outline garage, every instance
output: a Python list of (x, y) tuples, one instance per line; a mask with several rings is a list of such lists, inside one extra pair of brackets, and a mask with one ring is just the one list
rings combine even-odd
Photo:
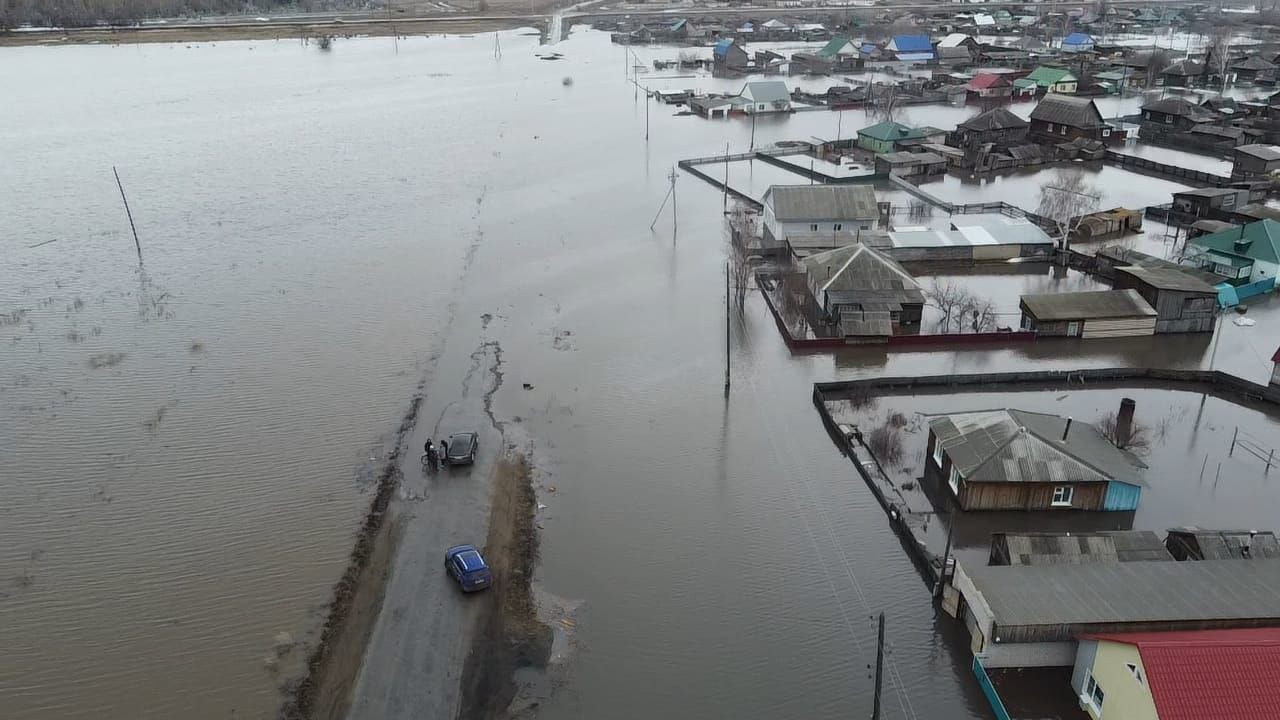
[(1154, 335), (1158, 313), (1133, 289), (1071, 293), (1030, 294), (1021, 296), (1022, 328), (1036, 332), (1038, 336), (1101, 338)]

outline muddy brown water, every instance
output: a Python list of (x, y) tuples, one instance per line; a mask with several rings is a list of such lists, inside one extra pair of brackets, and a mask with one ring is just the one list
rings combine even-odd
[[(601, 33), (578, 32), (561, 46), (562, 62), (536, 60), (536, 38), (504, 34), (500, 59), (488, 37), (340, 40), (329, 54), (294, 42), (2, 49), (8, 101), (0, 105), (0, 315), (0, 628), (0, 693), (6, 718), (269, 717), (298, 671), (347, 556), (387, 444), (420, 382), (429, 393), (441, 349), (501, 342), (507, 381), (493, 399), (494, 415), (527, 431), (544, 484), (540, 587), (574, 607), (562, 678), (540, 709), (544, 718), (844, 715), (869, 712), (875, 611), (888, 612), (887, 718), (983, 718), (988, 711), (969, 674), (965, 638), (935, 614), (920, 580), (871, 496), (824, 434), (810, 401), (812, 381), (871, 374), (1142, 364), (1204, 365), (1215, 343), (1207, 337), (897, 354), (876, 350), (792, 358), (758, 297), (733, 322), (733, 387), (724, 399), (721, 194), (687, 176), (677, 179), (679, 231), (673, 238), (668, 214), (650, 231), (675, 160), (748, 147), (750, 123), (675, 117), (667, 106), (650, 106), (650, 142), (644, 143), (644, 103), (624, 81), (625, 54)], [(1259, 307), (1259, 328), (1226, 327), (1217, 343), (1217, 365), (1259, 380), (1269, 371), (1264, 328), (1280, 311)], [(814, 111), (756, 127), (756, 141), (836, 135), (836, 115)], [(642, 73), (640, 81), (660, 89), (737, 90), (740, 82)], [(118, 165), (138, 224), (146, 265), (140, 273), (110, 167)], [(968, 116), (945, 107), (920, 116), (944, 126)], [(675, 50), (635, 48), (643, 63)], [(842, 131), (869, 123), (849, 111)]]

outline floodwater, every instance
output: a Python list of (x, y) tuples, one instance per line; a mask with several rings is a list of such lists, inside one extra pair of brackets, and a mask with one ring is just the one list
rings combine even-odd
[[(1052, 182), (1058, 172), (1057, 168), (1038, 168), (1005, 175), (964, 177), (948, 174), (922, 184), (923, 189), (945, 200), (959, 204), (1003, 201), (1033, 213), (1039, 204), (1040, 185)], [(1115, 166), (1098, 163), (1078, 163), (1065, 169), (1069, 171), (1077, 167), (1084, 173), (1085, 178), (1100, 194), (1099, 209), (1109, 209), (1117, 207), (1137, 208), (1171, 202), (1172, 193), (1188, 188), (1178, 183), (1129, 171)]]
[[(749, 120), (704, 121), (652, 104), (646, 143), (644, 103), (625, 80), (626, 56), (601, 33), (574, 32), (557, 63), (534, 58), (536, 38), (508, 32), (495, 59), (491, 37), (339, 40), (329, 53), (293, 42), (2, 49), (11, 101), (0, 105), (0, 228), (0, 342), (0, 483), (0, 692), (6, 718), (270, 718), (342, 570), (370, 482), (417, 387), (433, 394), (436, 358), (501, 346), (506, 381), (493, 397), (493, 414), (529, 434), (545, 485), (540, 584), (578, 607), (574, 655), (543, 718), (858, 715), (870, 712), (875, 612), (888, 614), (885, 718), (984, 718), (988, 712), (971, 676), (964, 635), (936, 611), (877, 503), (825, 435), (810, 401), (812, 382), (855, 375), (1134, 364), (1204, 365), (1216, 344), (1218, 365), (1259, 380), (1263, 317), (1280, 317), (1280, 308), (1260, 308), (1259, 328), (1228, 327), (1211, 337), (894, 354), (880, 348), (793, 358), (758, 296), (732, 317), (732, 391), (724, 398), (723, 221), (720, 192), (687, 175), (677, 175), (676, 234), (669, 204), (650, 231), (677, 159), (746, 150), (752, 140)], [(836, 134), (838, 115), (812, 111), (756, 126), (756, 143)], [(144, 251), (141, 272), (110, 166), (119, 167)], [(682, 89), (690, 79), (641, 77), (656, 88)], [(695, 86), (731, 88), (738, 83), (697, 77)], [(675, 49), (639, 48), (643, 63)]]

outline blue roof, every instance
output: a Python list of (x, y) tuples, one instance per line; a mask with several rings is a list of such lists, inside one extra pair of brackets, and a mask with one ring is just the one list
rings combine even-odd
[(684, 28), (687, 23), (687, 19), (681, 19), (672, 24), (672, 31), (678, 31)]
[(932, 52), (933, 48), (932, 44), (927, 36), (921, 35), (900, 35), (894, 37), (893, 40), (897, 52), (906, 52), (910, 53), (919, 52)]
[(1094, 41), (1090, 36), (1084, 33), (1076, 32), (1067, 36), (1061, 43), (1065, 45), (1083, 45), (1092, 44)]
[(716, 55), (725, 55), (734, 43), (733, 39), (724, 39), (719, 41), (715, 44), (713, 53)]
[(876, 45), (872, 43), (867, 42), (862, 44), (860, 48), (861, 53), (870, 55), (875, 53), (878, 49)]

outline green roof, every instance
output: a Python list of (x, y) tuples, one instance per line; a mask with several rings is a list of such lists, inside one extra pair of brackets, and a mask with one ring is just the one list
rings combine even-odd
[(848, 38), (842, 37), (838, 37), (832, 39), (816, 53), (819, 57), (830, 58), (836, 56), (842, 48), (851, 42)]
[(1250, 258), (1256, 261), (1272, 263), (1280, 263), (1280, 222), (1267, 219), (1245, 225), (1241, 228), (1235, 228), (1194, 238), (1188, 241), (1193, 245), (1224, 254)]
[(1064, 68), (1060, 68), (1044, 66), (1039, 66), (1031, 73), (1026, 77), (1042, 87), (1047, 87), (1063, 81), (1070, 82), (1078, 80), (1071, 72)]
[(929, 133), (924, 129), (917, 129), (892, 121), (884, 121), (857, 131), (859, 136), (866, 136), (874, 140), (887, 141), (925, 138)]
[(1013, 81), (1013, 86), (1019, 88), (1032, 87), (1036, 86), (1036, 82), (1028, 78), (1021, 78)]

